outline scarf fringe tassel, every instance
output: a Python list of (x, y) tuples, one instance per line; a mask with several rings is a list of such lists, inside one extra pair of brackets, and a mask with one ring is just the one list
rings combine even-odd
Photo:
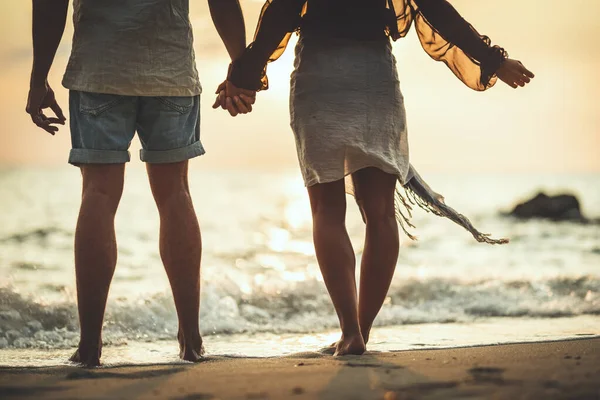
[[(411, 179), (403, 186), (399, 185), (396, 189), (396, 217), (399, 222), (404, 233), (412, 240), (418, 240), (408, 230), (408, 228), (416, 228), (411, 222), (413, 206), (417, 206), (426, 211), (434, 214), (438, 216), (448, 218), (471, 233), (478, 242), (490, 244), (504, 244), (509, 243), (509, 239), (493, 239), (490, 234), (485, 234), (478, 231), (466, 217), (445, 204), (443, 196), (433, 191), (416, 172)], [(404, 194), (401, 192), (404, 188)]]

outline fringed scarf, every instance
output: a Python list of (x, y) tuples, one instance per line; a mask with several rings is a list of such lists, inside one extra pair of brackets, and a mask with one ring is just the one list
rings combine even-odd
[[(400, 184), (396, 191), (396, 217), (406, 235), (413, 240), (417, 239), (408, 231), (407, 227), (416, 228), (410, 221), (413, 206), (417, 205), (422, 209), (438, 216), (447, 218), (469, 231), (478, 242), (492, 244), (505, 244), (510, 241), (504, 238), (500, 239), (492, 239), (489, 234), (482, 233), (474, 227), (467, 217), (459, 213), (449, 206), (445, 204), (444, 197), (432, 190), (428, 184), (424, 181), (411, 164), (410, 168), (412, 176), (404, 185)], [(401, 192), (404, 188), (404, 194)], [(404, 213), (402, 207), (406, 210)]]

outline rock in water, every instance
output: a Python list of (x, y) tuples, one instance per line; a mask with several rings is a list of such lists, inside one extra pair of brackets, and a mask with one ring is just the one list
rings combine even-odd
[(587, 222), (587, 219), (582, 215), (579, 201), (574, 195), (564, 194), (553, 196), (549, 196), (541, 191), (533, 198), (525, 202), (519, 204), (508, 214), (521, 219), (540, 218), (550, 219), (554, 221), (566, 221)]

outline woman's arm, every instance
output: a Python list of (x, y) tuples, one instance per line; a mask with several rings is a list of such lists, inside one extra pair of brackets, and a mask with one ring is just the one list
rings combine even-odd
[(413, 0), (418, 7), (418, 10), (426, 20), (444, 39), (460, 48), (467, 55), (481, 64), (484, 69), (496, 71), (506, 58), (505, 53), (502, 49), (496, 46), (491, 46), (487, 38), (478, 34), (476, 30), (464, 19), (448, 1), (444, 0)]
[[(466, 56), (479, 63), (480, 67), (478, 82), (474, 88), (481, 90), (487, 88), (490, 84), (492, 78), (495, 74), (504, 82), (513, 88), (522, 87), (529, 83), (534, 74), (528, 70), (518, 61), (509, 59), (505, 51), (497, 46), (491, 46), (489, 38), (481, 35), (460, 15), (447, 0), (412, 0), (417, 7), (419, 12), (429, 26), (448, 42), (459, 48)], [(433, 45), (428, 51), (432, 57), (444, 60), (453, 71), (467, 84), (470, 74), (468, 68), (461, 68), (459, 59), (445, 46), (438, 49)]]
[(253, 90), (258, 90), (262, 88), (261, 78), (266, 65), (270, 57), (282, 41), (286, 34), (295, 30), (298, 26), (301, 12), (306, 0), (273, 0), (266, 9), (259, 26), (255, 40), (245, 51), (239, 59), (233, 61), (230, 67), (228, 76), (228, 80), (238, 87)]
[(500, 46), (492, 46), (489, 38), (480, 34), (465, 20), (460, 15), (447, 0), (400, 0), (410, 2), (419, 39), (425, 51), (435, 60), (444, 62), (461, 81), (474, 90), (483, 91), (493, 86), (497, 77), (512, 87), (524, 86), (533, 78), (533, 74), (529, 71), (518, 61), (509, 59), (507, 53)]

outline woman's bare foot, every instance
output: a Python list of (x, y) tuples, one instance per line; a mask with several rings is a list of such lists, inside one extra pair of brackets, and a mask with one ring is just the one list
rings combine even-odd
[(365, 347), (368, 343), (370, 334), (370, 328), (369, 330), (361, 331), (365, 345)]
[(101, 345), (97, 346), (85, 346), (80, 343), (77, 350), (75, 352), (69, 359), (69, 361), (80, 364), (81, 366), (88, 367), (96, 367), (101, 365), (100, 361), (101, 355), (102, 350)]
[[(347, 346), (350, 340), (345, 340), (343, 336), (340, 340), (320, 349), (319, 352), (330, 355), (335, 355), (338, 349), (338, 347), (342, 347)], [(365, 349), (362, 350), (363, 354), (366, 349), (366, 341), (363, 339)], [(354, 353), (345, 353), (348, 354), (356, 354)], [(356, 342), (360, 343), (359, 341)]]
[(180, 330), (178, 333), (178, 338), (180, 350), (180, 354), (179, 355), (181, 359), (186, 361), (197, 362), (202, 359), (205, 352), (202, 339), (199, 334), (193, 335), (188, 335), (192, 339), (188, 339)]
[(335, 352), (339, 341), (333, 343), (328, 346), (322, 348), (318, 351), (321, 353), (329, 355), (333, 355)]
[(350, 336), (343, 336), (336, 344), (334, 356), (355, 355), (362, 355), (366, 350), (366, 346), (361, 334), (357, 334)]

